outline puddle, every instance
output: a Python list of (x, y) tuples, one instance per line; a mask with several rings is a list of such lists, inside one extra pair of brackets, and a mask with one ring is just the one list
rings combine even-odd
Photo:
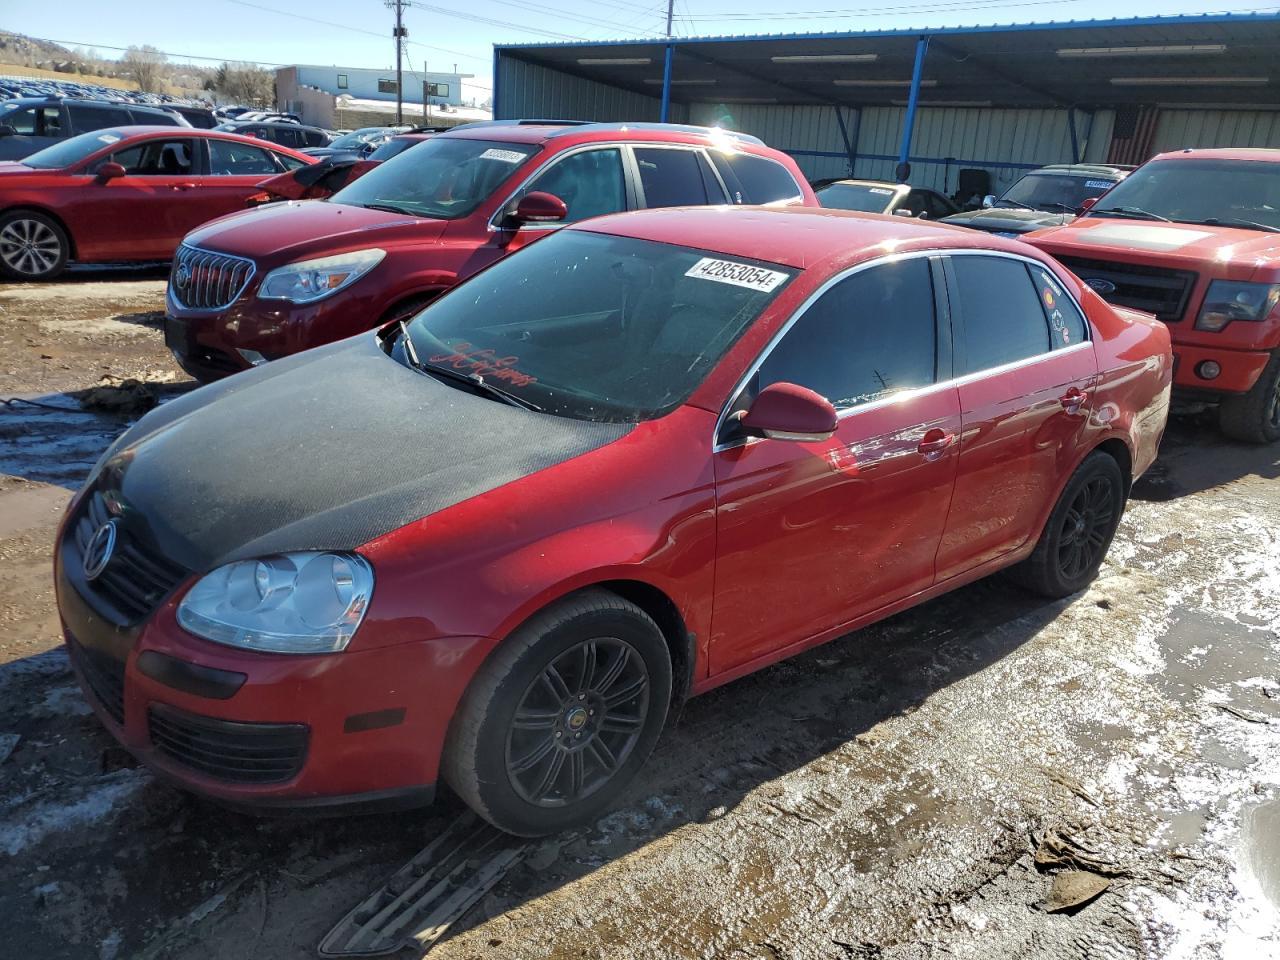
[(1154, 679), (1177, 701), (1188, 704), (1199, 702), (1205, 690), (1215, 690), (1237, 706), (1269, 716), (1280, 716), (1280, 703), (1264, 696), (1255, 684), (1244, 685), (1263, 677), (1276, 686), (1276, 652), (1269, 631), (1252, 629), (1244, 625), (1195, 611), (1183, 611), (1159, 640), (1168, 653), (1167, 667)]
[(76, 489), (104, 449), (133, 422), (133, 418), (104, 415), (81, 409), (75, 399), (63, 393), (36, 398), (45, 407), (19, 403), (6, 406), (0, 414), (0, 473), (23, 477), (29, 480)]
[(1273, 907), (1280, 911), (1280, 799), (1275, 799), (1247, 809), (1241, 813), (1241, 858), (1244, 866), (1257, 882), (1262, 892)]

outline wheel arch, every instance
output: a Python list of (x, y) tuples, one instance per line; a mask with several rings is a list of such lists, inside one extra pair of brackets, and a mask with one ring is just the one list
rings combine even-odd
[(1105, 453), (1115, 460), (1121, 471), (1124, 481), (1125, 495), (1127, 500), (1133, 481), (1133, 455), (1127, 442), (1119, 436), (1111, 436), (1097, 444), (1090, 453), (1097, 451)]
[(30, 212), (39, 214), (55, 221), (62, 230), (67, 239), (68, 245), (68, 261), (75, 260), (77, 252), (76, 240), (74, 235), (64, 218), (54, 211), (37, 203), (21, 202), (0, 210), (0, 217), (4, 217), (13, 213)]

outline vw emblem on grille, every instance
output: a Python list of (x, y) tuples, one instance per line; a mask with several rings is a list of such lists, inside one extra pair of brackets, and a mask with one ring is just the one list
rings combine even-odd
[(117, 524), (115, 520), (110, 520), (98, 527), (88, 541), (82, 559), (82, 570), (86, 581), (92, 581), (102, 574), (112, 557), (116, 543), (117, 533)]
[(184, 262), (179, 264), (175, 273), (174, 281), (176, 286), (180, 289), (184, 289), (189, 285), (192, 275), (190, 265)]
[(1103, 296), (1114, 293), (1117, 289), (1116, 284), (1108, 280), (1097, 278), (1085, 278), (1084, 282), (1091, 288), (1098, 293)]

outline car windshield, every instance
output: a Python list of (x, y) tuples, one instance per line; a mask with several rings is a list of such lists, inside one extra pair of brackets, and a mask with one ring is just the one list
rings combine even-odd
[(338, 138), (328, 145), (333, 149), (355, 149), (367, 143), (379, 141), (387, 136), (387, 131), (382, 128), (370, 128), (355, 131)]
[(882, 213), (886, 211), (896, 192), (892, 187), (867, 184), (841, 183), (833, 183), (816, 191), (816, 196), (823, 207), (863, 212)]
[(659, 417), (683, 403), (734, 342), (794, 276), (795, 271), (774, 265), (657, 242), (566, 229), (536, 242), (462, 284), (421, 312), (407, 328), (419, 363), (475, 376), (550, 414), (591, 421), (632, 422)]
[(1091, 211), (1091, 215), (1112, 213), (1147, 219), (1259, 229), (1268, 231), (1280, 229), (1280, 163), (1221, 159), (1155, 160), (1143, 166), (1118, 185)]
[(424, 141), (417, 138), (394, 138), (387, 141), (378, 147), (369, 155), (368, 159), (381, 162), (389, 159)]
[(1057, 212), (1074, 212), (1086, 199), (1100, 196), (1114, 185), (1115, 180), (1101, 175), (1096, 176), (1032, 173), (1020, 178), (996, 203), (996, 207), (1032, 208), (1038, 210)]
[(62, 169), (73, 165), (102, 149), (117, 143), (125, 137), (124, 131), (113, 129), (105, 129), (82, 134), (62, 141), (28, 156), (20, 160), (24, 165), (39, 169)]
[(467, 216), (518, 170), (539, 149), (536, 145), (458, 138), (439, 137), (426, 142), (421, 147), (381, 164), (333, 196), (330, 202), (381, 209), (391, 209), (418, 216), (453, 219)]

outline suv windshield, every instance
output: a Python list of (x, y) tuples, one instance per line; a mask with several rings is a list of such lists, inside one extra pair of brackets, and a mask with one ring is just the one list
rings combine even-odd
[(357, 130), (340, 137), (330, 143), (329, 147), (335, 149), (357, 149), (366, 143), (377, 143), (385, 139), (393, 132), (387, 128), (367, 128)]
[(655, 242), (566, 229), (542, 239), (464, 283), (422, 311), (407, 328), (420, 364), (475, 376), (550, 414), (594, 421), (631, 422), (659, 417), (683, 403), (727, 350), (796, 273), (791, 269)]
[(1155, 160), (1143, 166), (1118, 185), (1089, 214), (1131, 215), (1143, 219), (1164, 219), (1184, 223), (1217, 225), (1267, 230), (1280, 230), (1280, 163), (1216, 159)]
[(866, 184), (834, 183), (817, 190), (816, 195), (821, 205), (827, 208), (876, 213), (884, 213), (896, 192), (892, 187)]
[(456, 138), (440, 137), (425, 142), (421, 147), (381, 164), (333, 196), (330, 202), (397, 211), (427, 217), (455, 219), (467, 216), (518, 170), (539, 149), (536, 145)]
[(1073, 213), (1087, 199), (1099, 196), (1113, 186), (1116, 181), (1101, 175), (1093, 176), (1033, 173), (1025, 176), (1013, 185), (996, 203), (996, 207), (1028, 207), (1040, 210)]
[(30, 167), (40, 169), (60, 169), (74, 165), (97, 151), (121, 141), (125, 135), (121, 130), (106, 129), (93, 131), (70, 138), (25, 157), (19, 162)]
[(387, 160), (424, 141), (425, 140), (415, 137), (394, 137), (380, 145), (371, 153), (367, 159), (380, 162)]

